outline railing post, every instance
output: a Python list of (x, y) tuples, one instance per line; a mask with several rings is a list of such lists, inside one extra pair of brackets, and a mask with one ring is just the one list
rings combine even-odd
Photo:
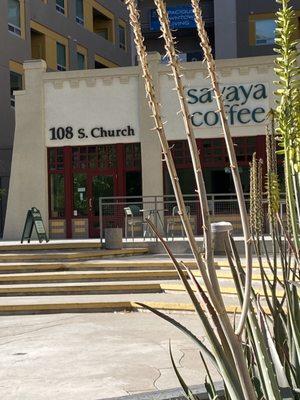
[(102, 246), (103, 240), (103, 225), (102, 208), (102, 198), (99, 198), (99, 220), (100, 236), (100, 242)]

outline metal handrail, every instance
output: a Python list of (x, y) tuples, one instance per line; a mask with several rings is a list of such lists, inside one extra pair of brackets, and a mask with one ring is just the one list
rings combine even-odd
[[(106, 216), (111, 218), (113, 224), (119, 217), (118, 228), (120, 224), (124, 225), (124, 216), (122, 213), (125, 206), (132, 205), (139, 205), (143, 211), (140, 216), (145, 217), (147, 211), (151, 209), (154, 210), (153, 215), (154, 222), (157, 227), (158, 219), (168, 221), (164, 219), (169, 217), (171, 214), (171, 210), (170, 206), (176, 205), (175, 195), (170, 194), (168, 195), (127, 196), (112, 196), (99, 198), (99, 220), (100, 236), (101, 242), (103, 241), (104, 225), (104, 220)], [(235, 193), (211, 193), (207, 195), (211, 214), (214, 218), (226, 214), (232, 216), (239, 214), (236, 195)], [(195, 194), (188, 194), (184, 196), (185, 202), (193, 208), (192, 216), (195, 218), (196, 223), (201, 221), (198, 196)], [(284, 207), (285, 201), (285, 197), (282, 192), (280, 210), (282, 217), (285, 213)], [(114, 209), (112, 214), (105, 214), (105, 208), (118, 206), (121, 209)], [(248, 205), (250, 204), (250, 193), (245, 193), (245, 200)], [(262, 203), (267, 204), (267, 197), (265, 197)], [(118, 213), (118, 210), (123, 210)]]

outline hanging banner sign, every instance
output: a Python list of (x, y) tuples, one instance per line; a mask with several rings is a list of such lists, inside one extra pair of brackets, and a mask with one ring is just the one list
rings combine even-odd
[[(186, 5), (182, 5), (184, 6), (168, 7), (167, 6), (167, 10), (171, 29), (182, 29), (195, 28), (196, 26), (194, 15), (193, 11), (192, 6)], [(160, 31), (160, 24), (157, 13), (156, 9), (152, 9), (150, 15), (150, 27), (151, 31)]]

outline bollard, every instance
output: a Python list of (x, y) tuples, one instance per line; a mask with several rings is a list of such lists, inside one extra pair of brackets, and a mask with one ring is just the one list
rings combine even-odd
[(233, 230), (233, 227), (231, 223), (223, 221), (224, 222), (220, 222), (212, 223), (211, 225), (213, 244), (213, 251), (215, 255), (226, 255), (225, 246), (225, 241), (228, 241), (228, 233)]
[(122, 228), (106, 228), (104, 234), (105, 232), (105, 249), (116, 250), (122, 249)]

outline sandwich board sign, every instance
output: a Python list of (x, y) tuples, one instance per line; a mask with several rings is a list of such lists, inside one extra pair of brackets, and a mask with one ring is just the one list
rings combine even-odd
[(49, 241), (44, 225), (42, 217), (40, 211), (35, 207), (33, 207), (29, 210), (28, 210), (21, 241), (22, 244), (25, 239), (29, 244), (32, 236), (33, 230), (34, 226), (40, 243), (44, 241), (48, 242)]

